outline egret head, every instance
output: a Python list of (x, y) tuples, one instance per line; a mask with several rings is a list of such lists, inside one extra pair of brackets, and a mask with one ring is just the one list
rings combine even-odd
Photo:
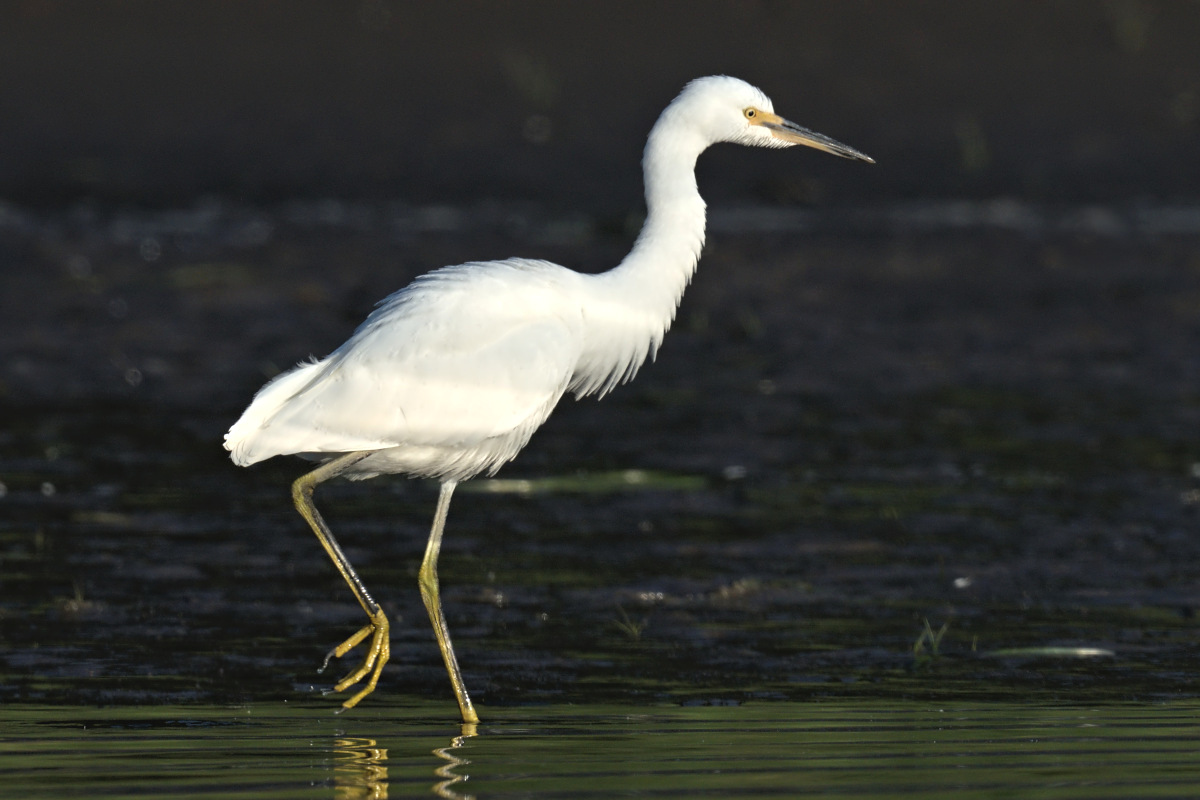
[(671, 105), (671, 109), (689, 119), (710, 142), (731, 142), (745, 145), (781, 148), (801, 144), (843, 157), (875, 163), (870, 157), (829, 137), (804, 128), (775, 114), (772, 101), (761, 90), (742, 80), (727, 76), (711, 76), (691, 81)]

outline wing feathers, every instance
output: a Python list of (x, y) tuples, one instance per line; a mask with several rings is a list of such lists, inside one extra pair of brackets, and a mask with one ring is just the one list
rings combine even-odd
[(342, 347), (320, 362), (304, 364), (266, 384), (226, 437), (226, 446), (240, 465), (283, 454), (341, 452), (411, 446), (475, 452), (483, 442), (513, 437), (525, 440), (543, 421), (567, 387), (582, 349), (582, 318), (572, 279), (576, 274), (544, 262), (509, 261), (462, 265), (433, 272), (385, 300)]

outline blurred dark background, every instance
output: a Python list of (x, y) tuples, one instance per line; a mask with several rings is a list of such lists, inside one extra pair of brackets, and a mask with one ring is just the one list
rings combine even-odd
[[(1165, 697), (1196, 690), (1200, 559), (1200, 2), (1177, 0), (730, 2), (11, 2), (0, 4), (0, 605), (0, 699), (265, 698), (314, 682), (316, 662), (361, 616), (287, 499), (301, 463), (279, 458), (243, 471), (230, 464), (220, 438), (263, 381), (307, 356), (328, 354), (387, 293), (442, 265), (520, 254), (590, 271), (613, 267), (627, 251), (642, 216), (640, 150), (653, 119), (691, 77), (729, 72), (763, 88), (783, 115), (872, 155), (873, 167), (798, 148), (781, 153), (717, 146), (698, 165), (712, 224), (702, 263), (657, 362), (600, 403), (565, 401), (502, 477), (570, 477), (576, 488), (455, 498), (442, 563), (448, 613), (470, 684), (484, 704), (533, 696), (591, 701), (602, 683), (617, 697), (744, 696), (745, 686), (770, 686), (767, 697), (856, 690), (906, 695), (1048, 690), (1051, 696)], [(387, 478), (321, 488), (321, 499), (356, 566), (397, 619), (387, 690), (450, 698), (414, 583), (434, 500), (428, 485)], [(1101, 647), (1121, 660), (991, 665), (985, 652), (1034, 645)], [(910, 672), (917, 635), (946, 621), (952, 665)], [(654, 477), (639, 490), (604, 483), (628, 468)]]
[[(1065, 235), (1068, 250), (1082, 243), (1130, 248), (1126, 270), (1149, 258), (1179, 279), (1193, 270), (1185, 243), (1165, 258), (1144, 249), (1153, 239), (1200, 232), (1200, 2), (1135, 0), (980, 3), (936, 2), (444, 2), (74, 2), (21, 0), (0, 5), (0, 395), (16, 400), (132, 395), (235, 409), (262, 379), (305, 354), (329, 352), (380, 298), (422, 272), (450, 263), (515, 255), (547, 258), (587, 271), (608, 268), (624, 254), (642, 215), (640, 154), (645, 135), (660, 109), (694, 76), (730, 72), (764, 88), (784, 115), (875, 156), (870, 168), (810, 151), (772, 154), (717, 146), (699, 161), (700, 183), (714, 217), (706, 264), (681, 314), (728, 318), (732, 275), (720, 262), (722, 241), (748, 254), (781, 252), (788, 271), (815, 260), (787, 252), (822, 231), (844, 236), (836, 248), (814, 259), (849, 273), (907, 263), (913, 236), (1009, 232), (1020, 246)], [(1066, 251), (1043, 248), (1006, 259), (1005, 273), (1039, 282)], [(977, 263), (942, 252), (939, 270), (950, 293), (964, 291)], [(856, 288), (822, 310), (839, 319), (879, 317)], [(779, 284), (759, 265), (737, 280), (767, 294)], [(1180, 285), (1163, 295), (1190, 296)]]
[(86, 199), (157, 207), (187, 204), (206, 193), (260, 204), (298, 196), (401, 199), (420, 203), (520, 197), (596, 211), (630, 208), (640, 197), (638, 160), (642, 139), (659, 110), (689, 78), (712, 73), (732, 73), (764, 88), (783, 114), (876, 156), (879, 168), (848, 172), (828, 158), (789, 163), (724, 151), (705, 159), (703, 185), (710, 197), (750, 196), (800, 203), (880, 203), (903, 198), (1008, 196), (1053, 201), (1195, 198), (1200, 180), (1200, 4), (1191, 0), (1063, 0), (993, 3), (920, 0), (825, 2), (381, 2), (74, 2), (15, 0), (0, 7), (0, 199), (33, 207), (59, 207)]

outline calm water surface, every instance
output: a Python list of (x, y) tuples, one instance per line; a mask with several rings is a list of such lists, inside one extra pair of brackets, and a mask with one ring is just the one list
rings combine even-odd
[(813, 795), (832, 797), (1195, 797), (1200, 791), (1200, 704), (1193, 702), (1152, 705), (1047, 705), (838, 701), (691, 707), (563, 706), (487, 709), (479, 728), (462, 730), (445, 721), (444, 704), (377, 706), (352, 715), (335, 715), (317, 704), (95, 708), (23, 706), (4, 709), (0, 774), (7, 795), (14, 797), (390, 797), (744, 797)]

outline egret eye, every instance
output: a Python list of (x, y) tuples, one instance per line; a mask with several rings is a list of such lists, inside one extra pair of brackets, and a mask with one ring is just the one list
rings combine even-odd
[(747, 107), (744, 111), (744, 115), (748, 120), (752, 120), (756, 117), (757, 113), (757, 109), (753, 107)]

